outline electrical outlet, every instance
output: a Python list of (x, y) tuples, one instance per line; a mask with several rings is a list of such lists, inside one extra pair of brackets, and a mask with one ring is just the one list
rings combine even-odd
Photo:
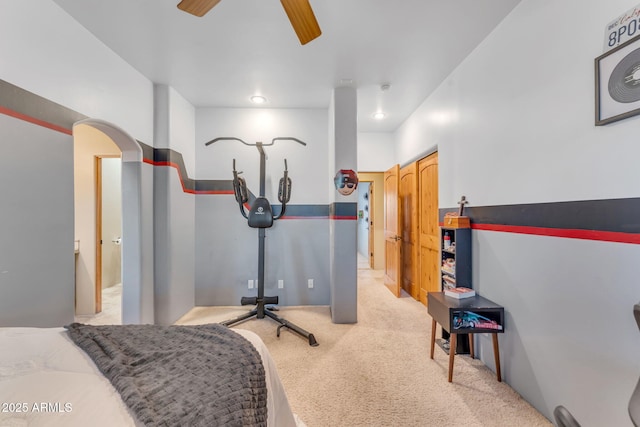
[(314, 286), (314, 280), (312, 279), (308, 279), (308, 288), (313, 288)]
[(281, 279), (279, 279), (278, 282), (278, 288), (280, 289), (284, 288), (284, 281)]
[(254, 287), (254, 280), (248, 280), (248, 289), (253, 289)]

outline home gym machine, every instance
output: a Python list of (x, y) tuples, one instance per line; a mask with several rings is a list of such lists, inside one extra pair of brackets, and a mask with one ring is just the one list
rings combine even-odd
[(241, 297), (241, 305), (255, 305), (254, 310), (235, 318), (220, 323), (229, 327), (253, 317), (261, 319), (267, 316), (280, 324), (277, 329), (277, 334), (279, 338), (281, 329), (285, 327), (308, 339), (309, 346), (319, 346), (314, 335), (273, 313), (275, 309), (272, 305), (278, 304), (278, 296), (264, 297), (265, 264), (265, 229), (272, 227), (274, 221), (283, 217), (291, 195), (291, 180), (288, 176), (287, 163), (284, 159), (285, 167), (283, 176), (279, 182), (278, 200), (282, 203), (280, 212), (275, 217), (270, 203), (265, 196), (265, 171), (266, 157), (263, 147), (273, 145), (276, 141), (287, 140), (294, 141), (305, 146), (307, 145), (298, 139), (290, 137), (278, 137), (273, 139), (271, 143), (265, 144), (258, 142), (250, 144), (238, 138), (232, 137), (218, 137), (204, 144), (207, 146), (221, 140), (233, 140), (238, 141), (248, 146), (255, 146), (260, 154), (260, 192), (248, 209), (249, 195), (245, 179), (239, 176), (242, 172), (236, 171), (235, 158), (233, 162), (233, 186), (235, 198), (238, 203), (241, 213), (248, 221), (248, 226), (258, 229), (258, 276), (257, 297)]

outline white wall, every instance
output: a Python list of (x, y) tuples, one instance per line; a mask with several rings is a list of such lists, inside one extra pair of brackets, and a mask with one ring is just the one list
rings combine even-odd
[[(443, 83), (396, 132), (398, 162), (403, 163), (432, 146), (439, 150), (439, 208), (454, 208), (461, 195), (466, 195), (471, 207), (498, 205), (639, 197), (640, 170), (636, 165), (640, 149), (636, 132), (640, 118), (633, 118), (605, 127), (594, 127), (594, 60), (602, 51), (605, 25), (637, 2), (623, 0), (587, 1), (524, 0)], [(505, 334), (500, 337), (504, 379), (549, 418), (555, 406), (564, 404), (584, 426), (631, 425), (626, 407), (640, 371), (640, 336), (631, 313), (633, 304), (640, 299), (635, 262), (640, 254), (638, 245), (474, 230), (473, 286), (483, 295), (505, 306), (507, 316)], [(482, 358), (489, 367), (493, 365), (489, 338), (481, 337)]]
[(90, 117), (102, 119), (115, 124), (137, 139), (150, 144), (153, 139), (153, 84), (115, 54), (52, 1), (44, 0), (23, 1), (9, 0), (0, 3), (0, 52), (0, 78)]
[(387, 170), (397, 163), (395, 157), (395, 149), (394, 134), (389, 132), (358, 132), (358, 151), (357, 170), (360, 172), (382, 172)]
[(232, 179), (232, 160), (237, 159), (237, 169), (241, 170), (249, 188), (257, 195), (259, 182), (259, 155), (256, 147), (247, 147), (236, 141), (221, 141), (205, 147), (205, 143), (217, 137), (237, 137), (251, 144), (258, 142), (270, 143), (274, 137), (294, 137), (306, 142), (306, 147), (290, 141), (279, 141), (273, 147), (264, 147), (268, 157), (267, 164), (267, 180), (266, 197), (275, 203), (277, 199), (278, 183), (284, 169), (284, 159), (287, 158), (289, 174), (294, 180), (291, 204), (327, 203), (327, 183), (329, 178), (326, 169), (317, 165), (327, 165), (327, 113), (325, 109), (248, 109), (198, 108), (196, 114), (196, 134), (195, 139), (196, 173), (198, 179)]

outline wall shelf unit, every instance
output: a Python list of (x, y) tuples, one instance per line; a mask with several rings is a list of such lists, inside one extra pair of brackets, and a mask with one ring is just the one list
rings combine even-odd
[[(454, 222), (445, 220), (444, 224), (440, 229), (440, 243), (441, 263), (440, 268), (441, 290), (459, 287), (472, 288), (471, 278), (472, 274), (471, 267), (471, 231), (470, 224), (467, 217), (457, 217), (464, 220)], [(456, 347), (456, 353), (461, 354), (469, 354), (470, 350), (468, 336), (464, 333), (458, 336)], [(442, 340), (438, 340), (438, 344), (446, 351), (448, 351), (449, 343), (449, 330), (442, 329)]]
[(460, 287), (472, 288), (471, 281), (471, 228), (461, 228), (441, 227), (440, 239), (441, 257), (441, 291), (447, 288)]

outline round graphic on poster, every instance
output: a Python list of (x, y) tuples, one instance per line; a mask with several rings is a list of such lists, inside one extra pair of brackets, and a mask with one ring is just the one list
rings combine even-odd
[(608, 84), (608, 90), (611, 97), (616, 101), (622, 103), (631, 103), (640, 101), (640, 47), (625, 56), (615, 67), (611, 73)]
[(357, 187), (358, 183), (358, 179), (357, 174), (353, 170), (341, 169), (336, 174), (334, 178), (334, 183), (337, 190), (340, 194), (345, 195), (350, 195)]

